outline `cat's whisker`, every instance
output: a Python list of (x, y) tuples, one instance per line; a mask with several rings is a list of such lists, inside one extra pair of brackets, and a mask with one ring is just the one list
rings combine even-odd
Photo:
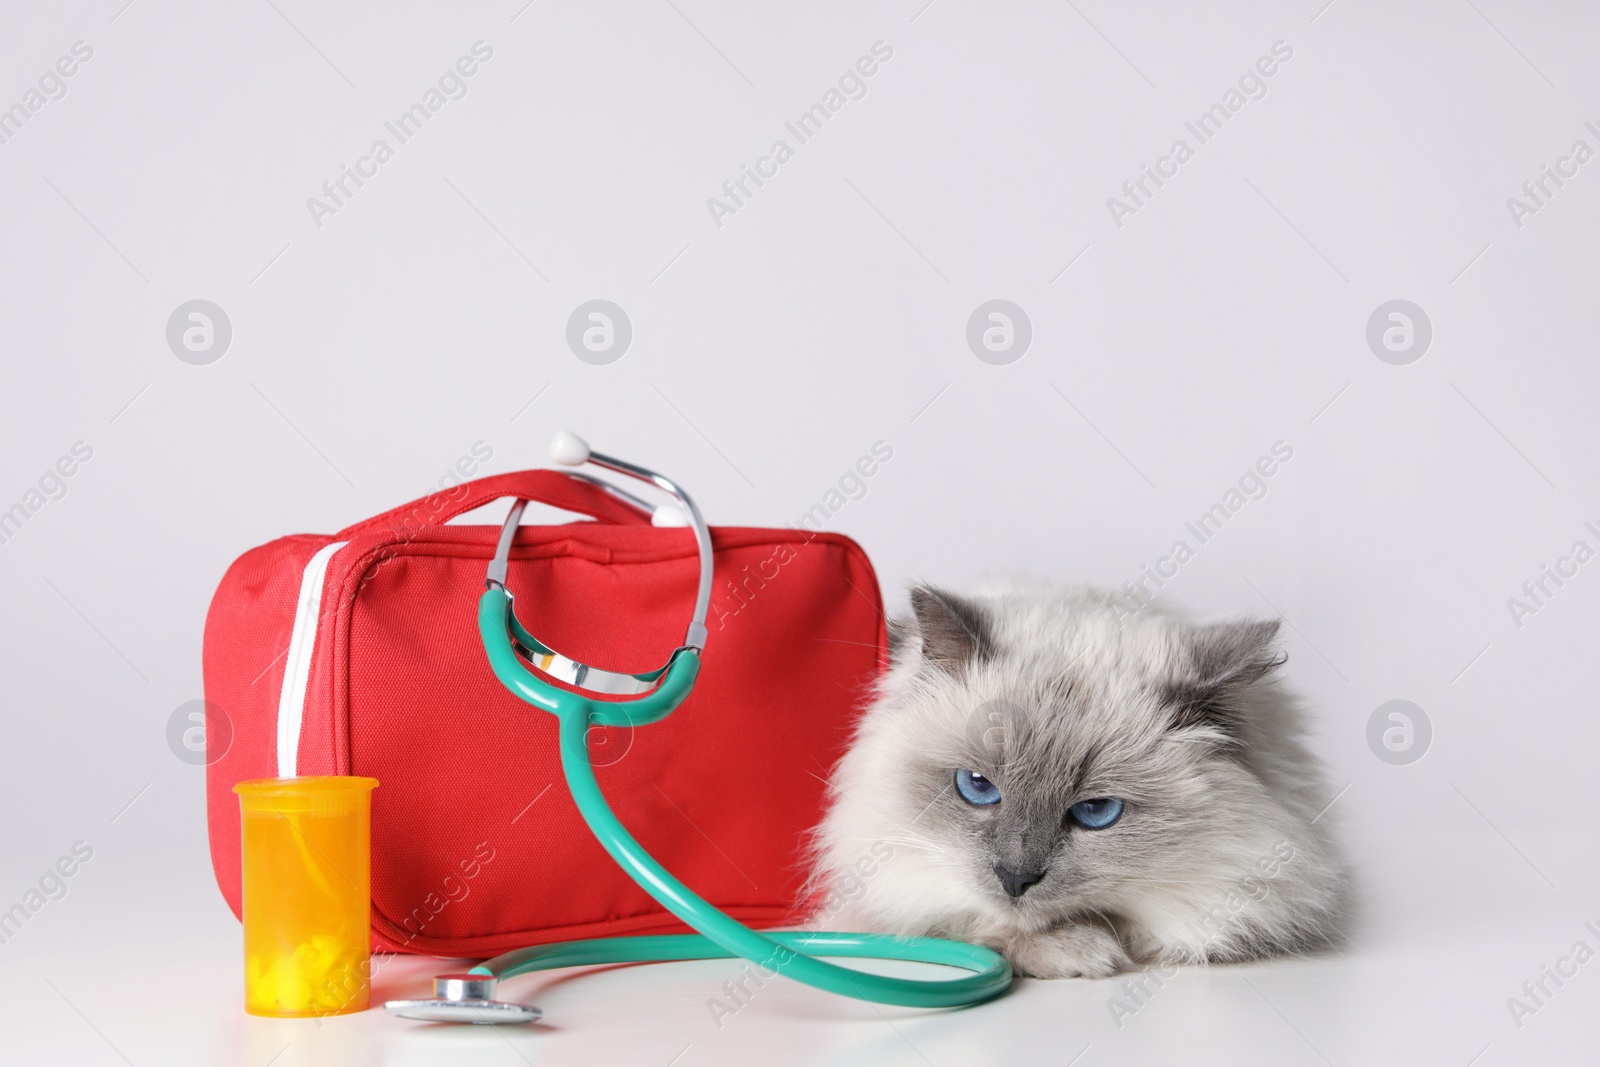
[(812, 641), (823, 643), (839, 643), (874, 649), (878, 649), (880, 645), (873, 643), (844, 640), (846, 639), (812, 637)]
[(922, 839), (893, 837), (886, 837), (881, 840), (892, 845), (898, 844), (928, 852), (944, 855), (948, 855), (949, 851), (946, 847), (937, 843)]

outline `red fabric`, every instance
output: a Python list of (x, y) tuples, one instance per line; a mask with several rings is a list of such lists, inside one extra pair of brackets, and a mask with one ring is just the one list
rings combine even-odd
[[(559, 772), (553, 719), (506, 692), (489, 670), (476, 629), (476, 606), (499, 527), (437, 525), (508, 492), (594, 515), (602, 521), (520, 529), (507, 578), (524, 625), (567, 656), (603, 668), (633, 672), (660, 666), (683, 636), (699, 566), (690, 530), (652, 527), (606, 495), (556, 472), (530, 471), (482, 479), (356, 524), (337, 537), (294, 535), (248, 552), (228, 570), (212, 603), (205, 630), (205, 693), (233, 722), (232, 747), (208, 767), (208, 816), (213, 862), (220, 888), (237, 915), (240, 906), (238, 780), (276, 775), (276, 714), (301, 573), (312, 553), (334, 540), (350, 541), (329, 561), (299, 746), (299, 773), (370, 775), (381, 782), (373, 798), (373, 935), (378, 948), (457, 956), (485, 956), (527, 943), (684, 929), (618, 869), (583, 825)], [(708, 900), (745, 922), (765, 927), (798, 920), (804, 837), (820, 818), (824, 777), (842, 752), (854, 713), (887, 660), (884, 617), (875, 575), (860, 548), (843, 536), (797, 530), (715, 529), (715, 581), (709, 637), (696, 690), (675, 714), (650, 727), (599, 730), (595, 746), (601, 784), (621, 820), (659, 860)]]

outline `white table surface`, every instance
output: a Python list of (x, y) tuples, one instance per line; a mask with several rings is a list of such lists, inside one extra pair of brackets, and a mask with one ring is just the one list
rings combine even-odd
[[(1600, 959), (1587, 964), (1519, 1027), (1505, 1003), (1581, 938), (1600, 948), (1583, 921), (1600, 922), (1600, 908), (1580, 906), (1570, 891), (1554, 889), (1490, 827), (1439, 835), (1417, 847), (1369, 857), (1361, 878), (1365, 906), (1353, 941), (1341, 954), (1243, 965), (1185, 969), (1138, 1005), (1124, 986), (1130, 975), (1108, 980), (1021, 981), (1000, 1001), (965, 1011), (926, 1011), (870, 1006), (784, 982), (771, 982), (720, 1027), (708, 1005), (737, 967), (720, 961), (561, 971), (509, 980), (502, 994), (543, 1008), (543, 1021), (525, 1028), (444, 1026), (393, 1019), (380, 1010), (322, 1020), (270, 1020), (243, 1013), (239, 929), (214, 891), (196, 894), (184, 876), (127, 887), (93, 883), (98, 854), (65, 900), (51, 905), (0, 953), (0, 1060), (6, 1063), (328, 1065), (483, 1063), (693, 1065), (728, 1064), (896, 1064), (959, 1067), (977, 1062), (1029, 1062), (1063, 1067), (1145, 1063), (1305, 1065), (1426, 1064), (1447, 1067), (1594, 1063), (1595, 1014), (1600, 1008)], [(1534, 836), (1520, 842), (1560, 884), (1594, 885), (1595, 857)], [(383, 962), (373, 999), (425, 995), (440, 961), (408, 956)], [(1113, 999), (1138, 1010), (1113, 1012)]]

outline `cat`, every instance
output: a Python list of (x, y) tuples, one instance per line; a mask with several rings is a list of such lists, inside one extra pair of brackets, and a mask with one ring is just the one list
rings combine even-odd
[(1041, 978), (1105, 977), (1138, 965), (1238, 961), (1335, 945), (1346, 910), (1346, 875), (1321, 815), (1333, 796), (1303, 742), (1300, 709), (1272, 675), (1286, 658), (1276, 649), (1277, 621), (1199, 623), (1150, 607), (1133, 613), (1115, 596), (1086, 587), (1044, 587), (1018, 583), (963, 597), (923, 584), (911, 590), (911, 616), (891, 623), (891, 662), (829, 783), (827, 810), (812, 839), (811, 893), (829, 899), (827, 922), (835, 929), (951, 937), (989, 946), (1006, 956), (1017, 974)]

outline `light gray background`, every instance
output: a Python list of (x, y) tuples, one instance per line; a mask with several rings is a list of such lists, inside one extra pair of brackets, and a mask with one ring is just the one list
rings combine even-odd
[[(0, 552), (5, 720), (0, 907), (14, 902), (79, 839), (95, 855), (0, 953), (0, 1060), (21, 1063), (444, 1063), (470, 1050), (485, 1063), (1121, 1063), (1572, 1063), (1592, 1061), (1600, 962), (1591, 962), (1518, 1027), (1506, 1002), (1600, 922), (1594, 838), (1596, 562), (1517, 628), (1505, 603), (1598, 520), (1594, 260), (1600, 162), (1590, 162), (1518, 229), (1505, 202), (1600, 120), (1596, 9), (1559, 2), (1181, 4), (904, 2), (781, 6), (689, 1), (405, 4), (106, 2), (7, 6), (0, 16), (0, 106), (9, 106), (80, 39), (94, 55), (0, 151), (1, 509), (81, 439), (95, 454)], [(791, 523), (879, 439), (895, 456), (830, 523), (866, 546), (894, 603), (915, 576), (956, 585), (1007, 570), (1116, 585), (1139, 574), (1278, 439), (1295, 455), (1163, 591), (1163, 601), (1209, 614), (1284, 615), (1290, 680), (1307, 698), (1336, 790), (1330, 811), (1357, 862), (1366, 906), (1351, 949), (1326, 959), (1184, 973), (1119, 1028), (1109, 1011), (1118, 983), (1032, 983), (984, 1010), (932, 1016), (775, 987), (719, 1030), (705, 1005), (732, 969), (710, 962), (527, 983), (551, 1024), (541, 1032), (421, 1031), (375, 1012), (316, 1025), (243, 1016), (237, 926), (213, 885), (204, 833), (202, 770), (174, 758), (164, 732), (174, 708), (199, 696), (202, 617), (222, 570), (245, 549), (291, 531), (330, 531), (424, 492), (479, 440), (494, 448), (486, 473), (539, 465), (550, 432), (565, 426), (682, 479), (717, 523)], [(1134, 216), (1114, 226), (1105, 201), (1158, 156), (1279, 39), (1294, 58)], [(320, 229), (305, 204), (480, 39), (494, 57)], [(206, 367), (179, 361), (164, 340), (168, 315), (191, 299), (213, 300), (232, 320), (232, 347)], [(591, 298), (625, 308), (634, 339), (617, 363), (589, 366), (565, 347), (567, 316)], [(1435, 334), (1421, 361), (1393, 367), (1366, 347), (1367, 316), (1392, 298), (1421, 305)], [(982, 363), (965, 344), (967, 316), (992, 298), (1026, 309), (1032, 348), (1008, 367)], [(1367, 748), (1368, 716), (1392, 698), (1422, 706), (1435, 736), (1420, 762), (1392, 767)], [(811, 142), (799, 146), (784, 128), (881, 39), (895, 54)], [(781, 137), (796, 155), (719, 229), (705, 201)], [(378, 995), (416, 991), (431, 963), (391, 969)]]

